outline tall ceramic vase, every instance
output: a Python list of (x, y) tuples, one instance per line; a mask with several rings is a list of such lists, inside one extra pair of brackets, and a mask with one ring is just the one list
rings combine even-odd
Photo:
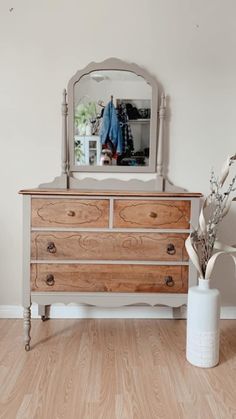
[(198, 285), (190, 288), (188, 295), (187, 318), (187, 333), (186, 356), (188, 361), (192, 364), (199, 367), (208, 368), (216, 366), (219, 361), (219, 331), (220, 309), (220, 294), (218, 290), (210, 288), (210, 280), (204, 279), (199, 279)]

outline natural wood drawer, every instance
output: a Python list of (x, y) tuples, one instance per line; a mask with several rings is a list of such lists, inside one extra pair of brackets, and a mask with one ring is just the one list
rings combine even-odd
[(104, 199), (105, 200), (67, 199), (40, 199), (32, 198), (32, 227), (108, 227), (109, 211), (109, 201)]
[(190, 220), (190, 201), (180, 200), (134, 200), (136, 199), (128, 200), (120, 200), (118, 199), (114, 201), (114, 227), (143, 228), (155, 228), (188, 229)]
[(154, 292), (171, 293), (186, 293), (188, 286), (188, 266), (166, 266), (144, 265), (130, 265), (88, 264), (31, 264), (31, 291), (49, 291), (102, 292), (146, 292), (150, 293)]
[(33, 232), (31, 236), (31, 258), (35, 260), (82, 260), (126, 260), (181, 261), (187, 261), (188, 257), (185, 248), (185, 241), (188, 234), (174, 233), (129, 233), (107, 232)]

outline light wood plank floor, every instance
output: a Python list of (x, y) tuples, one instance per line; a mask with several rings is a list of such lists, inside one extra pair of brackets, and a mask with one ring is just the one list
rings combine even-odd
[(221, 321), (221, 349), (220, 366), (207, 370), (192, 367), (185, 359), (185, 334), (186, 322), (182, 320), (98, 320), (50, 320), (44, 323), (39, 320), (32, 320), (32, 350), (28, 353), (24, 351), (22, 340), (22, 320), (0, 320), (0, 419), (7, 419), (138, 419), (225, 419), (236, 418), (236, 321)]

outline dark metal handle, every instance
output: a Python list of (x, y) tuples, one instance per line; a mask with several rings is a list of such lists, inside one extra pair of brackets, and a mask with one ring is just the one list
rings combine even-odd
[(167, 243), (167, 252), (169, 255), (173, 255), (177, 252), (176, 251), (175, 247), (173, 243), (169, 243), (168, 245)]
[(166, 276), (165, 279), (165, 284), (169, 287), (173, 287), (175, 283), (172, 276)]
[(49, 286), (53, 286), (55, 284), (54, 275), (50, 274), (49, 273), (46, 277), (46, 284)]
[(152, 211), (149, 213), (149, 216), (152, 218), (156, 218), (157, 217), (157, 213)]
[(67, 210), (67, 215), (71, 217), (74, 217), (75, 215), (75, 211), (71, 210), (69, 210), (68, 212)]
[(47, 251), (50, 253), (56, 253), (56, 247), (54, 243), (55, 242), (49, 242), (47, 246)]

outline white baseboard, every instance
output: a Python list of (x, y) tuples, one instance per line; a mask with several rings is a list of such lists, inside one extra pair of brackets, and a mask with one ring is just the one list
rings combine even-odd
[[(164, 319), (173, 318), (173, 313), (171, 307), (155, 307), (139, 306), (116, 308), (105, 308), (86, 306), (73, 304), (65, 305), (56, 304), (51, 306), (50, 313), (50, 318), (162, 318)], [(23, 318), (23, 307), (16, 305), (0, 305), (0, 318)], [(38, 308), (37, 304), (32, 304), (31, 313), (31, 318), (40, 318), (38, 315)], [(183, 306), (181, 313), (181, 317), (185, 318), (186, 316), (185, 311), (187, 310)]]
[(221, 308), (221, 319), (236, 319), (236, 307), (234, 306), (225, 306)]
[[(51, 306), (50, 314), (50, 318), (120, 318), (161, 319), (173, 319), (173, 310), (169, 307), (156, 307), (138, 306), (118, 308), (109, 308), (89, 307), (72, 304), (66, 306), (57, 304)], [(23, 318), (23, 308), (19, 305), (0, 305), (0, 318)], [(221, 319), (236, 319), (236, 306), (226, 306), (221, 308)], [(38, 308), (36, 304), (33, 303), (31, 313), (32, 318), (39, 318), (38, 313)], [(182, 307), (179, 318), (186, 319), (186, 307)]]

